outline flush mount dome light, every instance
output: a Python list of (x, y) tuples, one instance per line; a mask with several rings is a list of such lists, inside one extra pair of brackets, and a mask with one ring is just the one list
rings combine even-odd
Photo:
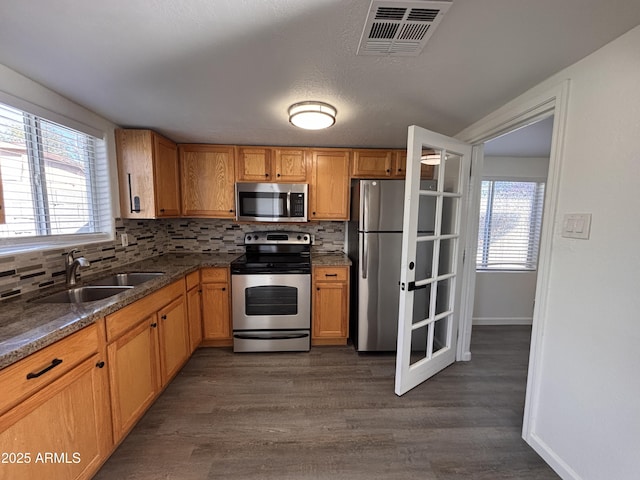
[(292, 104), (288, 110), (290, 123), (300, 128), (312, 130), (317, 130), (327, 128), (334, 124), (337, 111), (333, 106), (322, 102), (309, 101)]

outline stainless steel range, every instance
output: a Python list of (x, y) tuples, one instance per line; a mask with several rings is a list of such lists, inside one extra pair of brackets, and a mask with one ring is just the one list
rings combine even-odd
[(311, 276), (310, 247), (312, 242), (311, 235), (301, 232), (280, 231), (251, 232), (245, 235), (244, 242), (247, 253), (231, 263), (232, 286), (233, 334), (234, 352), (309, 351), (310, 345), (311, 311), (310, 312)]

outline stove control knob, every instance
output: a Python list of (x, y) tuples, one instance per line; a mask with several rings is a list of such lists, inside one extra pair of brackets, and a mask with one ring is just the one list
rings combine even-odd
[(299, 234), (297, 237), (297, 240), (301, 240), (302, 238)]
[(306, 234), (304, 237), (304, 241), (308, 241), (308, 237)]
[(258, 239), (258, 235), (254, 235), (253, 239), (257, 241)]
[(247, 241), (251, 241), (251, 235), (247, 235), (246, 240)]

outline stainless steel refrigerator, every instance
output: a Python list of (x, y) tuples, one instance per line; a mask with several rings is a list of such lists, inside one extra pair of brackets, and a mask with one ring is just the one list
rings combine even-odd
[[(351, 218), (347, 228), (348, 253), (352, 263), (350, 333), (356, 350), (364, 352), (396, 351), (399, 298), (399, 288), (405, 180), (359, 180), (352, 183)], [(426, 234), (433, 232), (435, 220), (435, 200), (421, 195), (419, 210), (419, 232)], [(416, 278), (426, 278), (430, 274), (432, 263), (432, 242), (419, 242), (415, 265), (420, 271)], [(414, 300), (414, 316), (420, 316), (428, 310), (429, 289), (417, 290)], [(436, 188), (435, 181), (423, 180), (420, 185), (423, 190)], [(418, 338), (414, 338), (417, 343), (422, 341)]]

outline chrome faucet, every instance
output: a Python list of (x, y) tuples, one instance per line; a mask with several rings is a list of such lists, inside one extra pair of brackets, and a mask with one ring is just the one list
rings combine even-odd
[(90, 262), (84, 257), (74, 258), (74, 254), (80, 250), (74, 249), (67, 254), (65, 263), (66, 269), (66, 285), (69, 287), (76, 285), (76, 274), (78, 267), (82, 268), (86, 268), (90, 266)]

